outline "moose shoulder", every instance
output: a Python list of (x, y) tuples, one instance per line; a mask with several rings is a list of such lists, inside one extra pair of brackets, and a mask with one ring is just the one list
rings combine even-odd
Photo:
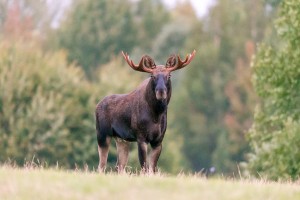
[[(195, 54), (195, 50), (193, 53), (187, 56), (185, 60), (181, 60), (179, 56), (170, 56), (165, 65), (156, 65), (152, 58), (146, 55), (142, 57), (141, 61), (136, 65), (130, 60), (128, 54), (121, 53), (130, 67), (137, 71), (150, 73), (151, 77), (143, 81), (140, 86), (130, 93), (126, 94), (117, 94), (108, 96), (98, 103), (96, 109), (96, 126), (99, 157), (100, 158), (99, 169), (101, 172), (105, 170), (109, 148), (111, 138), (115, 138), (117, 149), (117, 166), (118, 172), (123, 172), (128, 160), (129, 146), (129, 142), (138, 142), (138, 153), (140, 165), (144, 171), (153, 172), (157, 171), (157, 162), (162, 149), (162, 143), (167, 125), (167, 107), (171, 97), (172, 88), (171, 86), (170, 73), (186, 66), (191, 62)], [(152, 149), (148, 164), (147, 161), (147, 147), (149, 143)]]

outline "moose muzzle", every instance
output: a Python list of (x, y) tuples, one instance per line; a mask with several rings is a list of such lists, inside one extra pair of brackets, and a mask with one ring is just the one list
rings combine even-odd
[(165, 100), (167, 97), (167, 88), (165, 87), (161, 87), (163, 88), (156, 88), (155, 91), (156, 99), (159, 100)]

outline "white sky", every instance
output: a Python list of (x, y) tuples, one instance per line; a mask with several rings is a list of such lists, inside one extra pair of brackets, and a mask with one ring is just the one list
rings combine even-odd
[[(214, 5), (215, 0), (162, 0), (166, 5), (167, 7), (172, 8), (176, 5), (177, 1), (178, 2), (190, 1), (195, 10), (198, 17), (201, 17), (208, 13), (208, 8), (213, 5)], [(61, 16), (63, 11), (69, 6), (72, 1), (73, 0), (61, 0), (63, 1), (55, 0), (47, 0), (47, 1), (49, 5), (57, 3), (61, 5), (61, 10), (55, 21), (54, 19), (53, 26), (53, 27), (57, 27), (59, 25), (57, 24)]]
[(204, 15), (208, 12), (208, 8), (213, 5), (214, 5), (215, 0), (163, 0), (164, 3), (168, 6), (172, 8), (177, 3), (175, 2), (179, 2), (190, 1), (194, 8), (196, 12), (198, 17), (202, 17)]
[[(178, 2), (190, 1), (194, 8), (196, 12), (198, 17), (200, 17), (206, 14), (208, 10), (208, 8), (214, 4), (215, 0), (163, 0), (164, 3), (171, 8)], [(69, 5), (72, 0), (64, 0), (61, 3), (63, 6), (64, 7), (70, 6)], [(49, 2), (54, 2), (57, 0), (46, 0)]]

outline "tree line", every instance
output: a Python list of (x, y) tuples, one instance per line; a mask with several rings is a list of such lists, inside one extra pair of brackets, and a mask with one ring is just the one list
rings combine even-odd
[[(174, 173), (181, 171), (208, 171), (213, 167), (217, 173), (229, 174), (238, 173), (240, 162), (245, 168), (245, 172), (255, 175), (262, 171), (268, 177), (276, 179), (276, 170), (272, 173), (267, 172), (270, 165), (275, 166), (280, 165), (281, 173), (288, 177), (297, 176), (297, 154), (288, 161), (291, 165), (275, 164), (270, 160), (279, 161), (275, 155), (279, 152), (286, 159), (286, 153), (296, 150), (298, 146), (290, 146), (290, 150), (284, 149), (284, 134), (291, 135), (297, 131), (296, 95), (297, 81), (292, 79), (290, 75), (296, 76), (297, 64), (288, 64), (291, 59), (295, 63), (298, 55), (285, 53), (297, 48), (297, 17), (299, 10), (299, 3), (295, 0), (284, 2), (277, 0), (262, 1), (256, 0), (239, 1), (233, 0), (218, 0), (204, 17), (198, 19), (190, 2), (180, 2), (172, 9), (167, 9), (160, 0), (143, 0), (135, 1), (107, 0), (91, 1), (74, 0), (57, 27), (52, 29), (51, 24), (56, 17), (55, 9), (45, 3), (21, 0), (12, 1), (0, 1), (0, 31), (0, 143), (0, 163), (12, 159), (21, 165), (25, 160), (35, 157), (52, 165), (59, 164), (68, 168), (87, 164), (91, 167), (97, 166), (98, 159), (94, 123), (94, 109), (97, 102), (106, 95), (114, 93), (125, 93), (131, 91), (144, 79), (145, 75), (134, 72), (127, 67), (120, 55), (121, 50), (128, 52), (136, 63), (143, 54), (149, 54), (159, 63), (165, 63), (168, 56), (173, 53), (183, 56), (195, 49), (198, 54), (188, 68), (174, 74), (172, 78), (174, 89), (169, 111), (169, 120), (163, 152), (159, 164), (163, 171)], [(136, 147), (133, 144), (129, 166), (138, 166)], [(116, 151), (113, 147), (108, 161), (112, 167), (116, 158)], [(256, 44), (264, 41), (272, 47), (262, 46), (256, 51)], [(287, 44), (281, 56), (275, 59), (277, 51)], [(277, 145), (266, 149), (268, 141)], [(293, 91), (288, 88), (289, 84), (295, 84)], [(252, 69), (250, 64), (256, 53)], [(289, 110), (296, 111), (293, 117)], [(290, 65), (291, 71), (287, 70), (286, 65)], [(274, 30), (273, 21), (277, 19)]]

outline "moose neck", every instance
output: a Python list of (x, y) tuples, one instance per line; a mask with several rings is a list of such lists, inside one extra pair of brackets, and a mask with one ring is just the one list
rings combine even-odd
[(152, 79), (150, 79), (146, 87), (146, 89), (145, 98), (148, 104), (153, 112), (153, 114), (158, 116), (159, 115), (167, 111), (167, 107), (171, 97), (171, 83), (170, 83), (168, 88), (167, 89), (167, 98), (163, 100), (157, 100), (154, 88), (153, 89), (153, 84)]

